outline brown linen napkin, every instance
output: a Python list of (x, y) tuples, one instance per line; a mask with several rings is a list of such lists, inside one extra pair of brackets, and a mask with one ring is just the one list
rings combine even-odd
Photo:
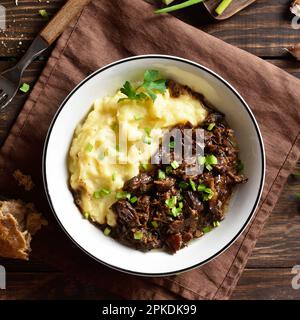
[[(300, 89), (300, 81), (270, 64), (260, 59), (221, 41), (170, 16), (154, 16), (151, 6), (139, 0), (94, 1), (85, 8), (75, 24), (67, 29), (60, 39), (36, 85), (11, 131), (0, 152), (0, 192), (14, 196), (22, 196), (34, 201), (48, 216), (51, 224), (34, 240), (33, 255), (48, 262), (85, 281), (101, 287), (128, 298), (151, 299), (173, 299), (177, 298), (198, 299), (225, 299), (229, 297), (241, 274), (248, 258), (264, 225), (276, 202), (287, 177), (299, 157)], [(128, 275), (112, 270), (96, 262), (80, 251), (62, 231), (49, 211), (42, 187), (41, 160), (43, 143), (50, 122), (59, 105), (73, 87), (88, 74), (108, 63), (129, 55), (156, 53), (176, 55), (196, 61), (214, 70), (236, 87), (249, 104), (259, 123), (263, 135), (267, 157), (267, 171), (265, 187), (259, 209), (249, 227), (229, 249), (217, 258), (202, 267), (176, 276), (160, 278), (145, 278)], [(17, 168), (32, 176), (37, 186), (31, 193), (24, 194), (13, 179), (11, 173)]]

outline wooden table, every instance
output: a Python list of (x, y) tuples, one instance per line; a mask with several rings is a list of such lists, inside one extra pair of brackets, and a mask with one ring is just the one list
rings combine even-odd
[[(291, 270), (294, 265), (300, 265), (300, 221), (299, 202), (294, 195), (300, 192), (300, 178), (290, 176), (278, 203), (262, 233), (253, 253), (248, 262), (245, 270), (232, 296), (233, 299), (300, 299), (300, 290), (294, 290), (291, 285), (292, 275)], [(291, 23), (292, 15), (288, 13), (290, 0), (258, 0), (257, 2), (230, 19), (222, 22), (207, 21), (206, 17), (202, 14), (201, 7), (181, 12), (179, 16), (190, 23), (223, 40), (259, 56), (273, 64), (300, 78), (300, 63), (292, 59), (283, 49), (296, 43), (300, 42), (300, 30), (291, 29)], [(6, 267), (8, 273), (7, 284), (7, 290), (0, 290), (0, 299), (60, 299), (65, 298), (97, 299), (113, 297), (108, 293), (93, 287), (87, 287), (78, 283), (60, 271), (38, 261), (23, 262), (4, 260), (0, 259), (0, 263)], [(64, 2), (63, 0), (19, 0), (19, 5), (15, 6), (13, 0), (1, 0), (0, 3), (7, 8), (8, 22), (8, 30), (4, 33), (0, 33), (0, 71), (11, 65), (21, 56), (41, 27), (46, 23), (38, 13), (38, 9), (46, 9), (50, 16), (56, 12)], [(6, 111), (0, 113), (0, 142), (4, 140), (6, 134), (26, 98), (26, 94), (19, 94)], [(24, 76), (24, 81), (33, 85), (42, 69), (46, 59), (40, 59), (31, 64)], [(300, 172), (300, 162), (296, 171)]]

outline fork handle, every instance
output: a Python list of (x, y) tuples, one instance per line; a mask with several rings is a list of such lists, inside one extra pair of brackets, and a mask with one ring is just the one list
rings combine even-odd
[(66, 3), (52, 19), (47, 25), (40, 33), (40, 36), (50, 45), (56, 40), (70, 23), (79, 13), (84, 7), (84, 6), (90, 2), (90, 0), (68, 0)]

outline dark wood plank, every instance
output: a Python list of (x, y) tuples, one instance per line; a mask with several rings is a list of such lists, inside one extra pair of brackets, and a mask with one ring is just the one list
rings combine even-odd
[(53, 266), (48, 265), (47, 262), (38, 260), (31, 257), (29, 261), (10, 259), (0, 258), (0, 265), (4, 266), (6, 270), (6, 272), (10, 273), (27, 272), (32, 272), (30, 273), (37, 272), (61, 272), (61, 270), (60, 269)]
[(266, 269), (245, 269), (237, 287), (235, 289), (230, 299), (245, 300), (269, 300), (273, 299), (294, 300), (300, 300), (300, 290), (296, 290), (292, 288), (291, 281), (295, 275), (291, 273), (291, 268), (279, 268), (273, 269), (270, 268)]
[[(292, 267), (300, 263), (300, 202), (295, 195), (300, 192), (300, 177), (296, 177), (291, 175), (270, 218), (265, 227), (247, 264), (247, 268), (273, 268)], [(300, 160), (295, 171), (296, 172), (300, 173)]]
[(218, 0), (208, 0), (203, 3), (203, 4), (207, 9), (208, 11), (215, 19), (220, 20), (227, 19), (231, 17), (257, 0), (236, 0), (232, 2), (229, 6), (221, 15), (217, 15), (215, 11), (215, 10), (220, 3), (220, 1)]
[(190, 7), (175, 14), (180, 18), (189, 23), (218, 38), (261, 57), (285, 57), (286, 55), (282, 48), (291, 46), (296, 43), (300, 42), (300, 35), (299, 31), (292, 28), (291, 23), (293, 16), (289, 11), (290, 0), (261, 0), (254, 3), (229, 19), (221, 21), (214, 21), (208, 20), (200, 5), (197, 7)]
[(268, 0), (262, 0), (256, 2), (230, 19), (215, 24), (211, 24), (203, 28), (203, 30), (227, 42), (260, 56), (270, 57), (286, 56), (282, 48), (287, 47), (295, 43), (300, 42), (300, 35), (299, 30), (292, 29), (291, 24), (292, 16), (289, 12), (289, 8), (291, 1), (287, 0), (280, 0), (276, 1)]
[(65, 2), (65, 0), (38, 1), (30, 0), (20, 0), (17, 7), (14, 0), (5, 0), (0, 2), (6, 9), (7, 26), (5, 31), (0, 30), (0, 57), (10, 56), (19, 56), (23, 54), (34, 38), (47, 22), (39, 13), (39, 9), (46, 9), (50, 19), (54, 15)]
[[(16, 273), (7, 273), (7, 290), (0, 290), (0, 300), (27, 299), (35, 300), (36, 299), (114, 299), (118, 299), (119, 297), (103, 290), (92, 286), (87, 286), (59, 272), (39, 272), (29, 273), (20, 272)], [(266, 269), (245, 269), (243, 275), (238, 285), (232, 294), (231, 299), (247, 300), (266, 299), (300, 299), (300, 290), (296, 290), (292, 288), (291, 281), (295, 275), (291, 273), (291, 268), (277, 268), (275, 269), (270, 268)]]
[(6, 290), (0, 290), (0, 300), (16, 300), (24, 299), (31, 300), (44, 299), (42, 300), (63, 299), (117, 299), (118, 297), (102, 290), (92, 286), (88, 286), (68, 277), (64, 274), (60, 272), (39, 272), (30, 273), (20, 272), (18, 273), (7, 273)]

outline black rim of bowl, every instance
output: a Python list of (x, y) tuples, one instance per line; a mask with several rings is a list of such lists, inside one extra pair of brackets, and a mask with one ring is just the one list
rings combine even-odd
[[(163, 55), (143, 55), (141, 56), (135, 56), (119, 60), (101, 68), (94, 72), (79, 83), (68, 95), (62, 103), (55, 114), (50, 125), (44, 144), (42, 164), (42, 171), (44, 187), (47, 198), (51, 209), (56, 219), (61, 227), (67, 235), (82, 251), (95, 260), (113, 269), (126, 273), (141, 276), (155, 277), (158, 276), (167, 276), (182, 273), (194, 269), (203, 265), (214, 259), (231, 246), (238, 238), (245, 229), (253, 217), (258, 205), (262, 192), (264, 183), (265, 171), (265, 155), (262, 137), (257, 123), (255, 118), (247, 104), (238, 92), (238, 91), (219, 75), (203, 65), (197, 63), (180, 57)], [(174, 271), (162, 273), (144, 273), (125, 269), (115, 266), (103, 261), (84, 249), (68, 232), (60, 220), (54, 209), (48, 188), (46, 173), (46, 162), (48, 145), (52, 130), (60, 113), (72, 95), (84, 85), (88, 81), (96, 75), (108, 69), (129, 61), (139, 60), (142, 59), (164, 59), (177, 61), (191, 65), (208, 73), (220, 81), (229, 89), (230, 89), (239, 100), (246, 110), (255, 128), (261, 151), (262, 170), (260, 180), (260, 185), (255, 202), (246, 221), (239, 231), (230, 242), (228, 242), (225, 246), (212, 256), (205, 260), (189, 267)]]

